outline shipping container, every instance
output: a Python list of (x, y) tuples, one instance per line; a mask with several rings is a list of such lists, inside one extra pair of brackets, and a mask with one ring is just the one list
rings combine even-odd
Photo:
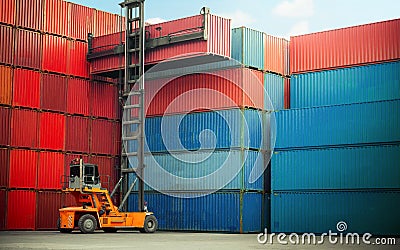
[(16, 0), (16, 25), (19, 27), (37, 30), (40, 31), (42, 30), (43, 4), (45, 2), (42, 0), (32, 0), (28, 1), (24, 0)]
[(0, 65), (0, 104), (11, 105), (12, 96), (13, 84), (13, 71), (11, 67), (3, 66)]
[(400, 61), (386, 63), (374, 64), (363, 66), (323, 71), (300, 74), (292, 75), (292, 90), (291, 94), (292, 108), (297, 108), (312, 107), (341, 104), (356, 103), (378, 101), (400, 99)]
[(48, 110), (62, 112), (67, 112), (67, 78), (62, 76), (51, 74), (41, 74), (41, 94), (40, 96), (41, 100), (41, 104), (40, 106), (42, 110)]
[(59, 217), (59, 209), (62, 208), (62, 193), (60, 192), (39, 191), (37, 194), (37, 200), (36, 223), (36, 230), (52, 230), (57, 229), (57, 221)]
[[(167, 45), (152, 49), (147, 49), (145, 57), (145, 64), (153, 64), (161, 62), (167, 59), (175, 58), (192, 53), (210, 53), (229, 57), (231, 53), (230, 50), (230, 24), (231, 20), (213, 15), (206, 15), (208, 26), (206, 35), (208, 40), (195, 40)], [(151, 38), (156, 38), (166, 36), (174, 37), (180, 35), (190, 34), (201, 31), (204, 20), (204, 15), (198, 15), (196, 16), (188, 17), (162, 23), (146, 26), (146, 34)], [(117, 55), (115, 56), (109, 56), (98, 58), (92, 61), (91, 66), (91, 74), (114, 71), (117, 69), (122, 69), (124, 65), (124, 58)], [(94, 38), (93, 43), (94, 52), (99, 52), (106, 49), (111, 49), (116, 45), (121, 44), (121, 35), (118, 33), (108, 35)], [(125, 43), (125, 36), (122, 34), (122, 43)], [(161, 32), (157, 30), (161, 27)]]
[(0, 190), (0, 200), (4, 202), (3, 203), (1, 207), (0, 205), (0, 230), (4, 230), (6, 229), (7, 213), (7, 200), (8, 202), (7, 195), (7, 191), (5, 190)]
[(264, 63), (266, 59), (266, 53), (265, 49), (266, 43), (264, 39), (264, 33), (249, 28), (243, 27), (232, 29), (232, 43), (231, 54), (232, 58), (247, 66), (255, 68), (259, 70), (265, 70)]
[(146, 94), (145, 98), (146, 116), (156, 116), (168, 114), (177, 114), (203, 110), (216, 110), (243, 107), (253, 107), (257, 109), (262, 109), (264, 105), (264, 75), (262, 72), (245, 68), (222, 70), (209, 73), (187, 74), (174, 79), (159, 79), (146, 81)]
[(36, 203), (36, 191), (18, 190), (12, 190), (7, 192), (8, 199), (7, 202), (7, 225), (6, 229), (9, 230), (16, 230), (16, 229), (20, 230), (24, 229), (25, 230), (35, 230), (36, 224), (35, 226)]
[[(261, 111), (247, 109), (243, 110), (239, 109), (224, 110), (207, 112), (198, 112), (186, 114), (147, 118), (145, 122), (146, 146), (146, 151), (157, 152), (206, 149), (221, 148), (243, 148), (260, 149), (263, 145), (262, 130), (263, 120)], [(138, 150), (134, 145), (130, 145), (132, 151)]]
[(9, 187), (14, 188), (28, 188), (32, 189), (36, 188), (37, 184), (37, 178), (38, 158), (38, 154), (36, 151), (28, 150), (20, 150), (14, 149), (10, 151), (10, 156), (9, 179)]
[(14, 106), (20, 106), (32, 108), (40, 108), (40, 74), (38, 71), (34, 71), (25, 69), (16, 68), (14, 71), (13, 95), (12, 104)]
[(121, 16), (99, 10), (94, 10), (93, 17), (94, 19), (93, 24), (94, 22), (93, 35), (97, 37), (115, 33), (120, 32), (122, 27), (124, 31), (125, 29), (125, 23), (121, 23)]
[(0, 121), (1, 119), (0, 128), (0, 145), (4, 146), (8, 146), (10, 145), (11, 133), (11, 109), (6, 107), (0, 107)]
[(69, 40), (68, 43), (68, 48), (67, 48), (69, 55), (67, 63), (67, 74), (73, 76), (81, 77), (85, 78), (89, 78), (89, 64), (86, 58), (87, 53), (88, 51), (88, 47), (87, 43), (82, 42), (73, 40)]
[(68, 30), (68, 37), (85, 41), (87, 40), (88, 33), (93, 33), (94, 29), (94, 13), (95, 9), (73, 3), (68, 2)]
[[(14, 39), (15, 30), (11, 27), (3, 25), (0, 25), (0, 63), (5, 64), (13, 64), (14, 48), (14, 43), (15, 37)], [(4, 13), (5, 12), (0, 12), (0, 13)]]
[(275, 37), (264, 33), (265, 50), (264, 55), (264, 66), (263, 70), (279, 74), (285, 76), (289, 75), (289, 69), (288, 65), (289, 59), (289, 43), (286, 39), (282, 38)]
[(87, 118), (76, 116), (67, 116), (66, 121), (66, 142), (65, 147), (66, 151), (73, 152), (89, 152), (89, 136), (90, 134), (89, 119)]
[(291, 86), (290, 81), (291, 83), (291, 78), (285, 78), (284, 81), (284, 108), (286, 109), (290, 109), (291, 107), (291, 103), (290, 99), (291, 95)]
[(281, 151), (274, 153), (271, 164), (272, 178), (271, 182), (273, 191), (319, 190), (362, 189), (400, 189), (400, 169), (397, 165), (400, 160), (400, 145), (389, 145), (387, 146), (347, 147), (320, 149), (312, 149)]
[(379, 143), (396, 142), (400, 141), (400, 118), (397, 114), (400, 109), (400, 100), (395, 100), (391, 101), (386, 101), (356, 104), (331, 106), (312, 108), (287, 110), (276, 112), (276, 141), (275, 148), (315, 147), (346, 144), (349, 145), (368, 143)]
[(103, 83), (95, 82), (90, 82), (90, 90), (89, 94), (91, 111), (90, 112), (91, 116), (112, 119), (118, 119), (118, 111), (119, 107), (118, 98), (118, 88), (116, 85), (112, 85)]
[(31, 68), (36, 69), (41, 69), (42, 44), (42, 35), (38, 32), (30, 31), (22, 29), (15, 29), (15, 46), (14, 59), (13, 63), (15, 66), (19, 66)]
[(89, 116), (89, 95), (90, 83), (88, 80), (84, 80), (75, 78), (68, 78), (67, 89), (67, 113), (74, 114), (79, 114), (87, 116)]
[(98, 156), (92, 155), (88, 160), (89, 163), (96, 164), (98, 167), (102, 187), (106, 188), (111, 192), (114, 188), (118, 181), (120, 177), (120, 175), (117, 168), (116, 162), (116, 158), (109, 156)]
[[(253, 182), (250, 181), (250, 174), (254, 172), (262, 174), (264, 170), (264, 162), (262, 153), (258, 151), (244, 150), (221, 150), (209, 151), (205, 150), (199, 151), (189, 151), (150, 155), (145, 155), (145, 172), (146, 190), (153, 190), (169, 192), (183, 191), (226, 190), (243, 190), (262, 191), (264, 187), (264, 180), (262, 176)], [(137, 158), (130, 157), (129, 162), (132, 167), (137, 168)], [(129, 178), (131, 184), (137, 177)]]
[(39, 114), (40, 129), (39, 136), (39, 147), (42, 149), (60, 150), (64, 150), (65, 137), (66, 137), (65, 133), (66, 123), (66, 117), (63, 115), (54, 113), (44, 112)]
[(264, 109), (269, 111), (276, 110), (280, 110), (284, 109), (285, 98), (284, 83), (284, 77), (274, 74), (270, 73), (266, 73), (264, 76), (264, 81), (265, 95), (264, 100), (265, 104), (264, 105)]
[(38, 125), (39, 127), (38, 120), (38, 112), (32, 110), (16, 109), (12, 109), (11, 120), (11, 140), (10, 145), (16, 147), (21, 147), (36, 148), (38, 145), (38, 130), (39, 132)]
[(91, 131), (90, 148), (90, 152), (96, 154), (101, 154), (112, 155), (113, 153), (113, 141), (116, 139), (114, 134), (113, 127), (113, 122), (111, 121), (100, 119), (95, 119), (91, 120)]
[[(149, 192), (145, 194), (145, 199), (148, 203), (148, 209), (154, 213), (158, 220), (158, 224), (159, 230), (186, 231), (207, 231), (230, 232), (238, 232), (245, 233), (262, 231), (262, 213), (263, 195), (260, 193), (245, 193), (233, 192), (229, 193), (220, 192), (196, 198), (182, 198), (174, 197), (158, 193)], [(129, 211), (137, 211), (137, 194), (133, 194), (129, 196), (128, 207)], [(200, 193), (186, 193), (176, 195), (186, 195), (195, 197), (201, 195)]]
[(295, 73), (312, 71), (324, 69), (334, 68), (385, 61), (400, 59), (400, 48), (398, 45), (400, 42), (400, 19), (386, 21), (333, 30), (291, 37), (290, 42), (290, 67), (291, 73)]
[(44, 10), (43, 23), (43, 31), (46, 33), (59, 35), (64, 36), (68, 36), (68, 21), (67, 23), (68, 17), (68, 2), (61, 0), (46, 0), (43, 6)]
[(61, 153), (53, 152), (39, 152), (38, 181), (37, 189), (50, 189), (54, 190), (57, 189), (61, 189), (61, 178), (64, 174), (65, 155)]
[(0, 1), (0, 13), (2, 13), (2, 15), (0, 17), (0, 23), (15, 25), (16, 9), (16, 5), (15, 0), (2, 0), (4, 1)]
[(120, 155), (121, 153), (122, 138), (121, 133), (121, 122), (114, 122), (113, 125), (113, 133), (115, 136), (113, 142), (113, 148), (112, 155)]
[(44, 34), (42, 39), (43, 41), (43, 48), (42, 69), (43, 71), (60, 73), (61, 74), (66, 74), (67, 70), (67, 65), (68, 45), (68, 41), (66, 38), (48, 34)]
[(356, 191), (344, 191), (342, 192), (287, 192), (275, 193), (271, 195), (271, 228), (274, 233), (282, 232), (293, 233), (329, 233), (329, 230), (338, 233), (337, 224), (340, 222), (345, 222), (347, 226), (347, 230), (342, 232), (344, 235), (348, 233), (369, 233), (375, 236), (380, 235), (398, 235), (399, 231), (400, 217), (398, 210), (400, 203), (400, 191), (366, 191), (362, 192)]
[[(6, 148), (0, 148), (0, 188), (8, 188), (9, 186), (9, 175), (10, 157), (10, 150)], [(1, 212), (0, 215), (1, 217)]]

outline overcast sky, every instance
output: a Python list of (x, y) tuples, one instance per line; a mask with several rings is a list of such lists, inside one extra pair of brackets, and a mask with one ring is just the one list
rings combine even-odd
[[(145, 15), (146, 20), (155, 21), (171, 20), (179, 18), (198, 14), (202, 6), (206, 6), (211, 8), (211, 13), (232, 19), (232, 23), (233, 27), (245, 26), (259, 30), (275, 36), (288, 37), (291, 35), (297, 35), (326, 30), (380, 21), (392, 19), (400, 18), (400, 1), (396, 0), (249, 0), (245, 1), (241, 0), (146, 0)], [(123, 0), (68, 0), (70, 1), (92, 7), (98, 9), (120, 14), (120, 8), (118, 4)]]

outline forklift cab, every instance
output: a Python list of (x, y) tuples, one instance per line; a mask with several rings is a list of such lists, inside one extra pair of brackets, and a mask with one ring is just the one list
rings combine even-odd
[(83, 163), (82, 159), (78, 159), (71, 162), (70, 167), (69, 184), (69, 188), (77, 189), (84, 188), (101, 188), (100, 178), (98, 168), (98, 166), (93, 164)]

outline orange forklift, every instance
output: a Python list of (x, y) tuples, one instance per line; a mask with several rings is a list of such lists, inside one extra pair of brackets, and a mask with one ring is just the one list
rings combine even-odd
[(58, 228), (61, 233), (71, 233), (76, 227), (83, 233), (93, 233), (97, 228), (101, 229), (105, 232), (115, 232), (119, 229), (139, 229), (140, 232), (149, 233), (154, 233), (157, 229), (158, 223), (156, 218), (152, 212), (148, 212), (146, 206), (144, 212), (119, 212), (123, 205), (116, 207), (113, 203), (112, 198), (107, 189), (101, 187), (99, 171), (97, 166), (93, 164), (83, 163), (83, 159), (76, 159), (70, 163), (70, 175), (64, 176), (63, 181), (64, 185), (63, 192), (73, 195), (79, 206), (75, 207), (67, 207), (59, 209), (60, 216), (57, 223)]

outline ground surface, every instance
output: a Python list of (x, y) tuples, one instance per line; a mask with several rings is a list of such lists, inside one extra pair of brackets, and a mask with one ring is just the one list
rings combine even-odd
[(92, 249), (111, 249), (115, 250), (124, 249), (158, 249), (162, 250), (173, 249), (274, 249), (400, 249), (400, 239), (396, 239), (397, 246), (385, 246), (367, 245), (363, 244), (359, 245), (355, 244), (350, 245), (330, 244), (328, 240), (322, 245), (280, 245), (275, 238), (274, 244), (260, 244), (257, 240), (257, 234), (229, 234), (207, 233), (163, 232), (157, 232), (154, 234), (143, 234), (133, 231), (125, 231), (112, 234), (106, 234), (101, 231), (88, 235), (82, 234), (78, 231), (71, 234), (63, 234), (56, 232), (21, 232), (0, 232), (0, 249), (83, 249), (87, 250)]

